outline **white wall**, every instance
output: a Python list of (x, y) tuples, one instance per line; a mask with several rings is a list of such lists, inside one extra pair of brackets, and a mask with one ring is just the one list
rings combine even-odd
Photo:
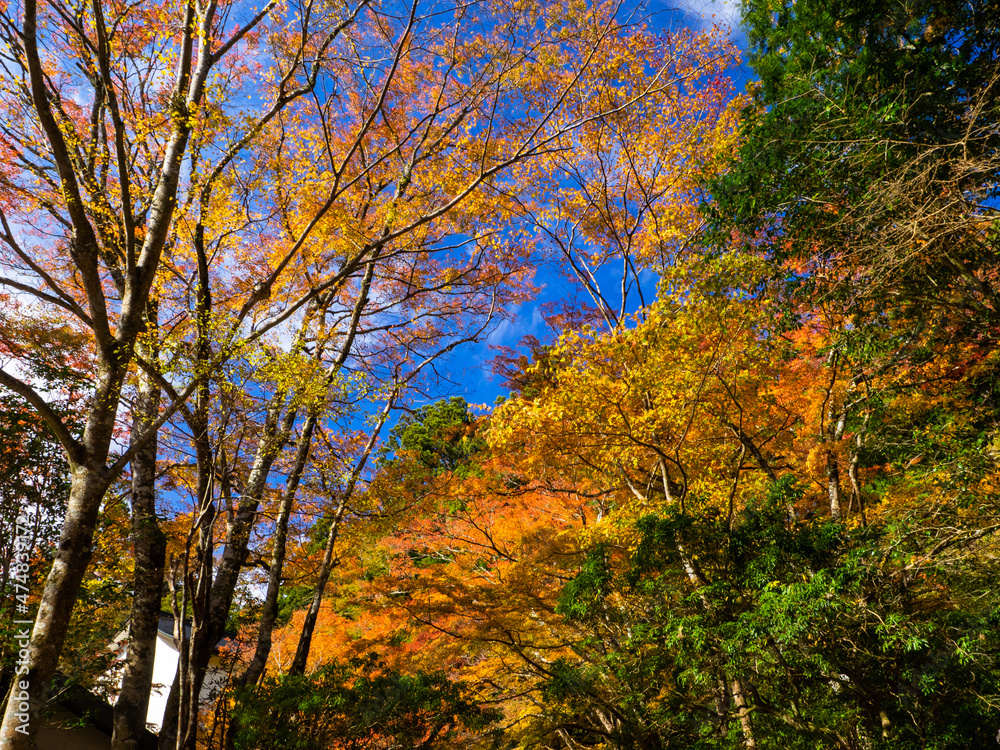
[(158, 733), (160, 729), (165, 710), (168, 695), (175, 676), (179, 658), (179, 653), (173, 644), (173, 638), (158, 631), (156, 640), (152, 682), (152, 686), (146, 720), (147, 724), (152, 731)]
[[(151, 731), (158, 733), (161, 726), (170, 689), (175, 676), (179, 658), (179, 653), (171, 636), (158, 631), (156, 640), (151, 691), (146, 721)], [(220, 690), (225, 686), (227, 674), (220, 668), (218, 657), (213, 656), (202, 689), (200, 698), (203, 705), (215, 698)]]

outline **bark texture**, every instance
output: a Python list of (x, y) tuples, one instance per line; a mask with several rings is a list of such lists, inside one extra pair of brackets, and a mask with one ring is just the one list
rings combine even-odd
[[(155, 507), (156, 462), (158, 443), (154, 435), (135, 455), (132, 462), (132, 529), (135, 566), (134, 595), (130, 616), (126, 659), (120, 691), (114, 708), (112, 750), (138, 750), (146, 723), (151, 687), (166, 557), (166, 538), (159, 525)], [(159, 415), (160, 389), (148, 375), (141, 375), (133, 419), (132, 437), (137, 439)]]

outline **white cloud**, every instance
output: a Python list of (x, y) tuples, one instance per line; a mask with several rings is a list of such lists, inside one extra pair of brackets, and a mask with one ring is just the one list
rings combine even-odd
[(739, 26), (741, 15), (741, 0), (682, 0), (679, 4), (670, 4), (671, 8), (679, 11), (684, 16), (684, 20), (699, 29), (705, 29), (717, 24), (722, 28), (728, 30), (731, 37), (739, 37)]

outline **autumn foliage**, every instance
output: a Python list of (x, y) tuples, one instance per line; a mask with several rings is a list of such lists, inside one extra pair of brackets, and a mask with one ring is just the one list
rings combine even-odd
[[(27, 2), (0, 9), (0, 504), (31, 541), (0, 544), (0, 581), (31, 592), (0, 607), (0, 635), (13, 635), (26, 615), (35, 621), (27, 656), (33, 717), (58, 684), (93, 689), (114, 705), (112, 748), (136, 748), (145, 726), (155, 649), (170, 621), (179, 661), (157, 729), (160, 750), (287, 748), (726, 748), (953, 749), (994, 746), (1000, 679), (996, 584), (1000, 503), (996, 190), (998, 14), (992, 3), (919, 0), (889, 13), (832, 0), (745, 2), (742, 37), (617, 3), (143, 2)], [(509, 392), (490, 407), (466, 402), (479, 369), (492, 370)], [(0, 748), (29, 747), (19, 712), (8, 702)], [(742, 53), (757, 76), (741, 93), (734, 79)], [(0, 643), (0, 667), (15, 671), (21, 652)]]

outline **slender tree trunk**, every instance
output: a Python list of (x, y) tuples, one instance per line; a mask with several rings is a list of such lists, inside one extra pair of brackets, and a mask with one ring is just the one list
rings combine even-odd
[[(211, 654), (211, 648), (223, 635), (239, 576), (247, 558), (250, 534), (254, 524), (269, 473), (278, 454), (287, 442), (298, 413), (290, 404), (281, 419), (281, 411), (286, 405), (286, 393), (280, 393), (271, 400), (265, 433), (260, 442), (246, 489), (227, 531), (227, 538), (222, 557), (216, 570), (207, 604), (209, 608), (207, 633), (210, 645), (192, 652), (188, 668), (198, 673), (199, 687), (203, 682)], [(191, 703), (185, 703), (183, 690), (177, 687), (182, 682), (176, 678), (167, 702), (159, 750), (169, 750), (174, 746), (170, 736), (180, 730), (177, 750), (194, 750), (183, 739), (183, 726), (191, 726), (191, 719), (184, 724), (183, 711), (193, 711)], [(349, 355), (374, 274), (374, 262), (366, 268), (361, 293), (356, 301), (350, 325), (338, 356), (327, 370), (327, 383), (331, 382)], [(314, 319), (325, 307), (328, 297), (309, 305), (292, 351), (302, 351)], [(371, 440), (363, 455), (366, 461), (374, 444)], [(389, 412), (384, 411), (379, 424), (380, 430)], [(318, 358), (322, 350), (321, 344), (316, 353)]]
[[(197, 495), (199, 503), (199, 515), (197, 521), (196, 573), (184, 575), (184, 596), (190, 600), (192, 613), (190, 633), (187, 637), (186, 623), (181, 622), (183, 644), (187, 649), (187, 658), (179, 663), (180, 689), (179, 697), (177, 750), (196, 750), (201, 690), (212, 650), (219, 638), (214, 634), (210, 609), (214, 562), (214, 546), (216, 452), (213, 448), (209, 424), (212, 395), (210, 381), (204, 380), (198, 389), (196, 402), (189, 419), (197, 460)], [(196, 365), (199, 370), (207, 369), (211, 361), (212, 299), (207, 253), (204, 244), (204, 228), (200, 222), (195, 229), (194, 247), (198, 258), (199, 276), (197, 303), (198, 334), (196, 352)]]
[(295, 655), (289, 670), (290, 675), (304, 675), (312, 638), (328, 580), (334, 566), (333, 555), (339, 531), (339, 526), (348, 502), (353, 494), (357, 482), (365, 467), (378, 438), (398, 395), (398, 391), (393, 391), (385, 405), (362, 453), (355, 465), (333, 517), (325, 547), (324, 555), (310, 607), (305, 617)]
[(839, 367), (839, 356), (835, 349), (830, 354), (829, 360), (831, 369), (830, 380), (826, 388), (826, 394), (822, 411), (821, 440), (825, 445), (826, 474), (831, 517), (838, 521), (843, 515), (841, 496), (841, 486), (839, 460), (835, 447), (842, 437), (846, 424), (848, 406), (844, 405), (838, 409), (836, 405), (837, 399), (835, 391)]
[(734, 678), (731, 683), (733, 699), (737, 712), (737, 717), (739, 721), (744, 738), (744, 744), (747, 750), (756, 750), (757, 746), (754, 735), (750, 714), (750, 710), (747, 704), (742, 683), (738, 678)]
[(188, 577), (185, 584), (185, 590), (193, 590), (192, 603), (193, 617), (186, 645), (188, 652), (186, 667), (181, 673), (178, 734), (176, 746), (178, 750), (196, 750), (198, 727), (198, 717), (206, 669), (199, 667), (209, 663), (214, 645), (219, 641), (212, 638), (211, 627), (207, 620), (213, 553), (212, 526), (215, 514), (210, 506), (200, 529), (197, 559), (199, 564), (197, 575)]
[[(278, 611), (278, 600), (286, 552), (288, 525), (297, 489), (307, 462), (317, 420), (315, 413), (310, 413), (300, 435), (295, 458), (280, 503), (274, 535), (267, 589), (260, 619), (254, 656), (244, 672), (233, 683), (238, 687), (256, 684), (263, 675), (272, 645), (272, 634)], [(239, 727), (238, 722), (233, 715), (225, 732), (225, 748), (232, 750)]]
[(867, 525), (866, 515), (860, 485), (858, 473), (860, 458), (860, 452), (864, 444), (870, 418), (870, 411), (865, 416), (862, 428), (857, 433), (854, 438), (855, 447), (851, 452), (848, 473), (852, 489), (852, 497), (849, 509), (853, 512), (856, 500), (857, 511), (860, 515), (863, 525)]
[[(729, 682), (738, 720), (744, 737), (745, 747), (749, 750), (756, 750), (757, 746), (754, 736), (750, 714), (750, 708), (747, 703), (744, 688), (741, 680), (734, 678)], [(707, 580), (696, 560), (686, 551), (681, 534), (677, 530), (674, 537), (675, 545), (686, 573), (692, 584), (701, 589), (707, 586)], [(714, 607), (703, 592), (700, 596), (703, 606), (710, 611)], [(718, 702), (715, 709), (719, 711)]]
[[(276, 394), (269, 403), (263, 433), (258, 443), (255, 459), (240, 497), (237, 509), (227, 524), (227, 537), (221, 558), (216, 569), (210, 596), (208, 621), (210, 631), (208, 640), (214, 645), (222, 638), (240, 573), (246, 561), (251, 530), (255, 521), (270, 470), (287, 440), (297, 413), (294, 408), (286, 409), (287, 393), (283, 391)], [(159, 750), (174, 750), (177, 738), (181, 675), (177, 671), (169, 691), (159, 738)], [(209, 647), (203, 663), (192, 665), (205, 673), (211, 654)], [(193, 656), (200, 659), (200, 653)]]
[(827, 448), (826, 455), (828, 492), (830, 507), (830, 514), (833, 519), (840, 519), (842, 515), (840, 481), (840, 474), (838, 458), (834, 450)]
[(324, 551), (324, 556), (314, 589), (314, 594), (309, 608), (304, 619), (295, 655), (288, 671), (288, 675), (303, 675), (304, 673), (319, 612), (325, 593), (325, 589), (334, 566), (333, 555), (339, 530), (339, 525), (342, 518), (347, 499), (345, 494), (340, 503), (332, 521)]
[(195, 414), (195, 442), (198, 459), (198, 473), (197, 492), (199, 499), (199, 514), (196, 524), (197, 544), (194, 557), (196, 570), (192, 572), (185, 564), (183, 592), (186, 602), (190, 602), (192, 615), (190, 625), (181, 617), (179, 624), (183, 654), (178, 666), (179, 680), (174, 681), (179, 687), (177, 750), (195, 750), (201, 689), (205, 672), (199, 665), (208, 663), (212, 649), (218, 639), (212, 640), (210, 623), (208, 619), (214, 554), (213, 527), (215, 519), (213, 452), (210, 445), (206, 413), (199, 408)]
[(240, 573), (248, 558), (250, 535), (257, 516), (270, 471), (279, 454), (286, 444), (298, 413), (296, 408), (289, 406), (285, 412), (287, 394), (283, 392), (275, 396), (270, 405), (264, 433), (260, 440), (251, 470), (233, 518), (227, 525), (226, 539), (222, 555), (217, 567), (212, 587), (209, 620), (213, 629), (213, 635), (221, 639), (229, 615)]
[[(249, 553), (249, 540), (271, 468), (287, 441), (298, 411), (287, 405), (287, 392), (279, 391), (269, 402), (263, 433), (258, 443), (255, 458), (235, 511), (227, 524), (226, 540), (221, 557), (216, 568), (209, 599), (209, 640), (214, 645), (222, 638), (240, 574)], [(178, 712), (180, 705), (180, 673), (176, 672), (165, 705), (163, 722), (159, 737), (159, 750), (175, 750), (178, 725)], [(204, 673), (211, 655), (210, 647), (202, 664), (194, 664)]]
[(836, 417), (836, 422), (831, 417), (831, 426), (829, 438), (830, 446), (826, 451), (828, 488), (831, 517), (838, 520), (843, 516), (841, 485), (839, 458), (836, 451), (832, 446), (841, 441), (846, 424), (846, 406)]
[(317, 420), (315, 414), (311, 414), (304, 425), (299, 440), (295, 462), (291, 470), (282, 498), (277, 519), (270, 567), (267, 593), (265, 599), (254, 657), (239, 680), (240, 684), (255, 684), (263, 673), (271, 648), (271, 638), (278, 611), (278, 597), (285, 558), (288, 524), (297, 489), (307, 461)]
[(848, 468), (848, 475), (851, 486), (851, 499), (848, 506), (848, 514), (853, 513), (856, 505), (864, 522), (864, 509), (862, 503), (860, 485), (858, 475), (859, 454), (852, 451), (849, 461)]
[[(132, 526), (135, 567), (134, 594), (130, 617), (126, 659), (119, 696), (114, 708), (112, 750), (138, 750), (145, 727), (151, 688), (166, 556), (166, 538), (159, 526), (155, 506), (156, 463), (158, 444), (154, 435), (132, 459)], [(139, 388), (133, 418), (133, 439), (137, 438), (159, 414), (160, 389), (150, 377), (140, 373)], [(147, 351), (149, 361), (156, 361), (155, 353)]]
[(716, 676), (714, 685), (712, 691), (713, 704), (718, 722), (718, 732), (720, 736), (725, 736), (728, 732), (728, 692), (725, 679), (721, 676)]

